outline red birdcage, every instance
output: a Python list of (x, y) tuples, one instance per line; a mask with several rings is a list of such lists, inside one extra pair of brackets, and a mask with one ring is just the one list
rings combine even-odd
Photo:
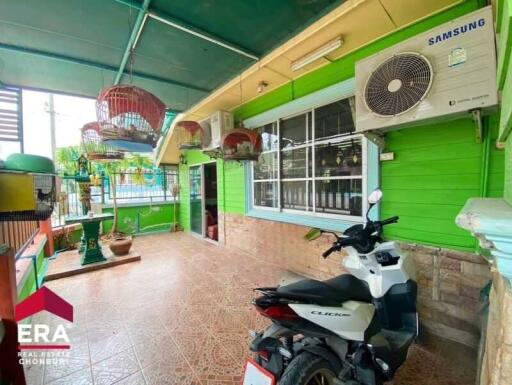
[(224, 134), (221, 141), (221, 153), (223, 158), (227, 160), (257, 160), (262, 150), (262, 141), (261, 136), (258, 132), (241, 127), (242, 128), (236, 128)]
[(165, 104), (151, 93), (135, 86), (129, 85), (115, 85), (102, 90), (98, 96), (96, 105), (98, 121), (100, 129), (100, 135), (104, 143), (123, 150), (135, 152), (151, 152), (156, 146), (165, 115)]
[(201, 148), (203, 143), (203, 130), (201, 126), (198, 122), (194, 121), (180, 121), (175, 128), (175, 133), (177, 140), (180, 149), (192, 149)]
[(82, 136), (81, 144), (84, 152), (89, 160), (101, 161), (102, 160), (108, 161), (109, 160), (118, 160), (124, 158), (124, 153), (121, 151), (105, 143), (100, 136), (100, 128), (98, 122), (92, 122), (84, 125), (81, 130), (81, 138)]

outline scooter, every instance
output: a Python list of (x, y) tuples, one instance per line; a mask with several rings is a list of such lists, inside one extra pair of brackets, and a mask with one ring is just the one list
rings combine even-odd
[(262, 295), (253, 300), (253, 305), (260, 314), (272, 320), (272, 324), (262, 332), (251, 332), (253, 340), (250, 346), (255, 358), (248, 360), (244, 377), (244, 385), (365, 385), (380, 385), (392, 379), (396, 371), (406, 360), (408, 350), (418, 334), (418, 316), (416, 308), (417, 287), (412, 260), (392, 241), (385, 242), (381, 237), (383, 226), (398, 222), (397, 216), (381, 221), (369, 220), (369, 211), (382, 199), (382, 192), (377, 189), (370, 194), (366, 223), (352, 226), (340, 236), (335, 233), (312, 228), (305, 238), (313, 241), (325, 232), (334, 235), (336, 239), (332, 246), (322, 254), (325, 259), (335, 251), (345, 250), (346, 256), (341, 264), (349, 273), (324, 281), (307, 279), (283, 286), (254, 289)]

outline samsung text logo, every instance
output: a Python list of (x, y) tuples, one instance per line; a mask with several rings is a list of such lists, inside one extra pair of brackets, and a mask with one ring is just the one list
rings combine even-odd
[(484, 26), (486, 22), (484, 18), (481, 19), (467, 23), (467, 24), (454, 28), (450, 30), (437, 35), (428, 39), (428, 45), (433, 45), (439, 43), (470, 31), (475, 30)]

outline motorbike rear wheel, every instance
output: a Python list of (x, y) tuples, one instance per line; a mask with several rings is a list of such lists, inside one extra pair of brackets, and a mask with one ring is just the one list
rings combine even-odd
[(323, 358), (308, 352), (302, 352), (289, 364), (279, 382), (280, 385), (333, 385), (336, 374), (331, 364)]

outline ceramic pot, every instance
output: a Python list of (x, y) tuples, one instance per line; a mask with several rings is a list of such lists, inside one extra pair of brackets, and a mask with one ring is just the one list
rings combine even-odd
[(118, 237), (112, 241), (111, 242), (109, 246), (111, 251), (116, 255), (119, 256), (128, 254), (130, 249), (132, 245), (132, 239), (128, 237)]

